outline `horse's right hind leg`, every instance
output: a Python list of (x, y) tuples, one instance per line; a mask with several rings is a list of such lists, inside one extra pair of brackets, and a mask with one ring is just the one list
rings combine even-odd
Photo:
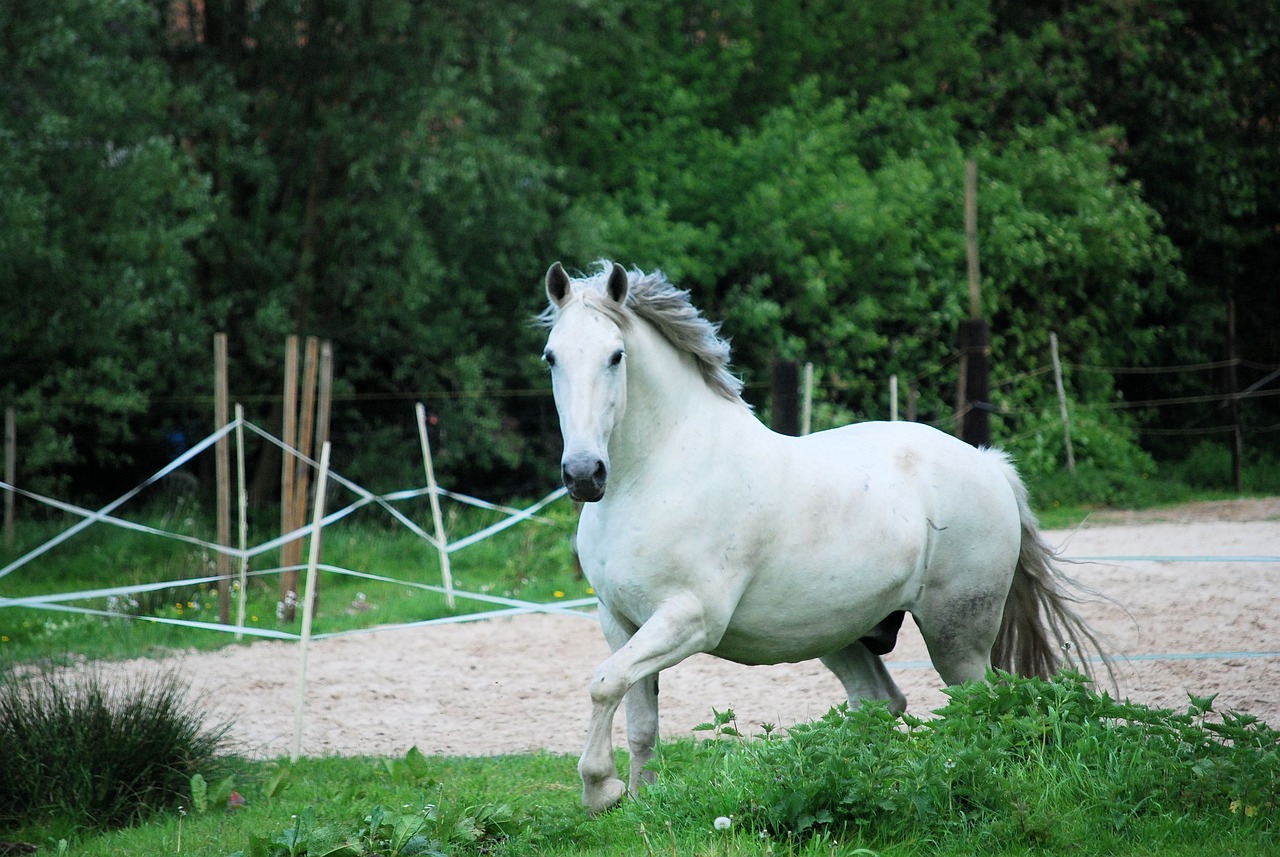
[(906, 698), (893, 680), (880, 657), (870, 651), (864, 643), (858, 640), (845, 648), (821, 658), (822, 663), (830, 669), (842, 683), (851, 707), (855, 707), (865, 700), (886, 700), (891, 711), (895, 714), (901, 714), (906, 708)]

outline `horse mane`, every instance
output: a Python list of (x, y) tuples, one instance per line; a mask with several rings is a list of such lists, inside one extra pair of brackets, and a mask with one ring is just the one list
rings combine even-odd
[[(597, 272), (590, 276), (573, 280), (575, 292), (585, 303), (604, 314), (624, 330), (631, 324), (634, 316), (649, 322), (677, 349), (693, 357), (704, 380), (713, 391), (732, 401), (741, 402), (742, 381), (729, 370), (731, 351), (729, 341), (719, 335), (720, 324), (707, 320), (691, 302), (690, 293), (671, 284), (661, 270), (645, 273), (636, 268), (628, 272), (628, 292), (623, 307), (606, 297), (605, 290), (612, 263), (601, 259)], [(553, 325), (560, 309), (551, 303), (537, 318), (544, 328)]]

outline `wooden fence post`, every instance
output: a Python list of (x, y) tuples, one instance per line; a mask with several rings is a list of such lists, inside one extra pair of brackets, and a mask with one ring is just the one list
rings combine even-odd
[(450, 611), (455, 610), (455, 601), (447, 536), (444, 526), (428, 433), (425, 406), (417, 402), (416, 411), (421, 449), (428, 486), (430, 503), (442, 577), (442, 584), (445, 589), (447, 606)]
[[(245, 622), (247, 606), (247, 588), (248, 560), (247, 551), (248, 529), (248, 487), (246, 481), (246, 471), (243, 428), (244, 420), (243, 407), (239, 403), (235, 407), (237, 463), (239, 548), (241, 552), (239, 566), (239, 586), (236, 627), (243, 630)], [(243, 637), (243, 633), (238, 630), (234, 637), (239, 642)]]
[(775, 363), (773, 371), (772, 386), (772, 429), (778, 433), (795, 436), (800, 434), (799, 409), (799, 369), (796, 361), (783, 360)]
[(1064, 440), (1068, 472), (1075, 473), (1075, 464), (1071, 437), (1070, 422), (1068, 411), (1056, 333), (1050, 332), (1051, 357), (1056, 389), (1064, 433)]
[(966, 161), (965, 186), (965, 229), (970, 318), (960, 323), (959, 335), (960, 367), (957, 389), (957, 420), (960, 437), (974, 446), (985, 446), (991, 444), (989, 389), (989, 370), (990, 336), (988, 326), (982, 318), (978, 245), (977, 240), (977, 213), (976, 196), (977, 170), (976, 161)]
[[(8, 485), (16, 485), (16, 446), (17, 442), (16, 427), (16, 411), (14, 407), (10, 406), (5, 408), (5, 451), (4, 456), (5, 480)], [(6, 549), (12, 548), (14, 540), (14, 491), (6, 491), (4, 502), (4, 528)]]
[(812, 361), (804, 363), (802, 404), (800, 434), (807, 435), (811, 433), (812, 421), (812, 409), (814, 378), (814, 369)]
[[(282, 439), (285, 446), (282, 456), (281, 502), (281, 535), (291, 532), (300, 526), (295, 514), (295, 480), (298, 463), (295, 451), (297, 444), (297, 407), (298, 383), (299, 339), (295, 334), (286, 338)], [(280, 579), (280, 619), (292, 622), (297, 596), (298, 573), (296, 569), (301, 557), (301, 544), (295, 540), (281, 545), (280, 564), (283, 570)]]
[(299, 674), (297, 699), (295, 709), (294, 738), (290, 761), (297, 763), (300, 756), (307, 683), (307, 659), (312, 626), (322, 534), (321, 524), (324, 516), (324, 497), (329, 471), (330, 445), (326, 442), (321, 449), (311, 536), (303, 602), (302, 624), (299, 641)]
[[(215, 442), (215, 454), (217, 521), (217, 542), (220, 547), (229, 547), (231, 542), (230, 485), (230, 439), (224, 434)], [(222, 430), (229, 423), (228, 402), (228, 368), (227, 335), (223, 333), (214, 333), (215, 380), (215, 430)], [(219, 622), (225, 625), (230, 624), (230, 557), (220, 550), (217, 555)]]

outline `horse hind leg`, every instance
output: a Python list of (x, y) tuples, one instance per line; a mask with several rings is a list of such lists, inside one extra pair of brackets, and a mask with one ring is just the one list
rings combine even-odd
[(984, 681), (991, 664), (991, 651), (1001, 624), (1005, 603), (1005, 592), (989, 591), (935, 597), (917, 613), (913, 613), (935, 668), (945, 683), (950, 686), (970, 681)]
[(627, 693), (625, 701), (628, 741), (630, 754), (630, 765), (628, 785), (628, 794), (633, 797), (637, 795), (641, 786), (654, 781), (654, 772), (645, 768), (655, 755), (659, 726), (659, 710), (658, 701), (659, 673), (640, 679)]
[(840, 650), (825, 656), (820, 659), (839, 679), (847, 695), (850, 706), (855, 708), (862, 702), (868, 700), (886, 700), (889, 708), (896, 715), (906, 710), (906, 698), (893, 680), (879, 655), (873, 653), (863, 641), (859, 640)]

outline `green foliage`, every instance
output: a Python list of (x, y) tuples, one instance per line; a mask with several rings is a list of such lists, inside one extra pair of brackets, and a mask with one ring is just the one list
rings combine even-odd
[(7, 671), (0, 675), (0, 743), (5, 749), (0, 758), (0, 830), (47, 826), (65, 833), (83, 829), (103, 830), (133, 823), (185, 801), (194, 774), (224, 766), (220, 759), (226, 727), (207, 727), (203, 710), (189, 702), (176, 676), (157, 677), (132, 685), (118, 685), (96, 670), (75, 678)]
[(990, 683), (972, 683), (948, 689), (949, 702), (936, 719), (895, 718), (878, 702), (851, 711), (843, 704), (815, 722), (790, 728), (787, 737), (728, 738), (664, 747), (656, 763), (657, 780), (647, 800), (624, 809), (644, 824), (663, 818), (684, 826), (729, 816), (750, 835), (804, 839), (823, 832), (878, 849), (909, 840), (950, 845), (984, 842), (1003, 848), (1072, 848), (1087, 853), (1111, 853), (1143, 838), (1150, 820), (1196, 817), (1273, 831), (1276, 815), (1275, 795), (1280, 784), (1280, 733), (1246, 715), (1213, 713), (1212, 697), (1194, 698), (1185, 714), (1117, 701), (1090, 689), (1082, 676), (1065, 673), (1049, 681), (992, 674)]
[[(802, 747), (780, 733), (752, 739), (730, 735), (732, 712), (719, 712), (708, 725), (718, 740), (665, 742), (660, 753), (658, 782), (641, 797), (604, 816), (586, 817), (580, 806), (574, 758), (543, 753), (468, 759), (419, 756), (414, 749), (398, 758), (326, 758), (242, 762), (233, 785), (239, 801), (225, 803), (208, 784), (205, 812), (157, 814), (128, 830), (73, 836), (60, 852), (91, 856), (175, 853), (196, 857), (225, 857), (229, 854), (351, 854), (426, 853), (600, 857), (619, 854), (788, 855), (795, 857), (901, 857), (1071, 851), (1087, 855), (1228, 853), (1260, 857), (1275, 852), (1275, 732), (1246, 719), (1211, 714), (1208, 699), (1194, 699), (1187, 714), (1136, 708), (1081, 691), (1074, 679), (1024, 686), (1016, 682), (962, 690), (934, 726), (907, 725), (871, 708), (861, 715), (835, 711), (817, 723), (796, 727)], [(779, 800), (789, 794), (807, 795), (810, 776), (862, 794), (865, 823), (846, 823), (847, 806), (827, 818)], [(772, 833), (760, 824), (765, 805), (758, 797), (777, 802), (778, 817), (807, 825), (802, 834)], [(891, 789), (892, 780), (866, 781), (867, 771), (899, 779), (903, 787)], [(973, 803), (985, 794), (1012, 801), (988, 807)], [(755, 808), (745, 817), (732, 799), (740, 796)], [(768, 760), (777, 767), (757, 770), (751, 760)], [(857, 759), (857, 767), (839, 770), (845, 759)], [(839, 802), (814, 793), (814, 804)], [(735, 765), (743, 779), (728, 776)]]
[[(913, 379), (921, 420), (940, 422), (950, 413), (953, 373), (937, 371), (952, 362), (954, 329), (968, 313), (961, 209), (965, 154), (958, 125), (945, 109), (915, 107), (910, 90), (894, 86), (857, 107), (847, 101), (822, 97), (816, 79), (793, 89), (791, 100), (733, 136), (711, 130), (690, 134), (673, 124), (666, 147), (685, 151), (685, 158), (649, 166), (654, 174), (637, 180), (641, 204), (628, 208), (586, 196), (576, 217), (593, 225), (590, 240), (646, 265), (666, 267), (736, 339), (735, 361), (750, 379), (763, 379), (775, 358), (804, 359), (821, 368), (822, 404), (862, 418), (886, 418), (883, 390), (888, 374)], [(1176, 254), (1137, 190), (1115, 171), (1104, 139), (1059, 116), (1019, 130), (1005, 143), (986, 143), (979, 152), (984, 292), (994, 331), (993, 361), (1010, 380), (997, 391), (999, 441), (1029, 433), (1018, 412), (1053, 401), (1044, 376), (1025, 371), (1048, 363), (1047, 331), (1056, 330), (1070, 359), (1082, 363), (1138, 363), (1159, 331), (1142, 326), (1141, 313), (1170, 301), (1183, 282), (1171, 266)], [(1100, 410), (1093, 419), (1136, 462), (1143, 459), (1126, 419)], [(1070, 380), (1081, 401), (1108, 401), (1114, 392), (1106, 376), (1080, 374)], [(1095, 447), (1099, 457), (1118, 448), (1108, 442)], [(1101, 288), (1111, 296), (1105, 303), (1095, 300)], [(1084, 458), (1096, 451), (1085, 443)]]
[(0, 8), (0, 193), (7, 200), (0, 213), (0, 312), (6, 333), (0, 340), (0, 363), (6, 367), (0, 398), (17, 409), (27, 486), (46, 491), (65, 486), (70, 466), (92, 473), (117, 473), (158, 427), (147, 422), (148, 396), (176, 389), (182, 367), (204, 352), (204, 339), (194, 338), (192, 261), (186, 247), (210, 225), (209, 184), (179, 146), (167, 121), (173, 95), (165, 65), (151, 52), (148, 37), (155, 22), (144, 0), (69, 0), (52, 15), (46, 3), (17, 0)]
[(371, 857), (441, 857), (447, 854), (489, 853), (493, 842), (507, 837), (528, 820), (507, 805), (470, 807), (461, 813), (450, 816), (434, 803), (411, 811), (394, 811), (376, 804), (365, 818), (363, 826), (353, 830), (342, 825), (317, 824), (313, 812), (305, 809), (292, 827), (270, 837), (252, 836), (248, 848), (233, 853), (232, 857)]
[(441, 857), (446, 854), (491, 854), (497, 844), (520, 833), (533, 822), (534, 817), (508, 803), (460, 806), (445, 798), (444, 786), (431, 776), (432, 763), (414, 746), (401, 759), (384, 759), (379, 774), (396, 786), (416, 788), (424, 797), (415, 805), (404, 804), (399, 810), (375, 803), (359, 826), (343, 820), (322, 821), (312, 806), (293, 816), (291, 826), (273, 835), (250, 834), (248, 848), (233, 853), (232, 857), (420, 857)]
[[(883, 417), (886, 376), (910, 381), (923, 420), (942, 424), (954, 405), (955, 326), (967, 313), (961, 212), (963, 161), (979, 161), (979, 243), (998, 394), (997, 440), (1032, 437), (1050, 394), (1042, 382), (1046, 333), (1056, 330), (1068, 362), (1098, 366), (1169, 365), (1222, 359), (1227, 298), (1236, 300), (1241, 354), (1258, 366), (1278, 349), (1273, 273), (1280, 261), (1275, 130), (1280, 124), (1280, 24), (1240, 0), (1060, 4), (919, 0), (880, 3), (735, 0), (726, 3), (482, 2), (173, 3), (154, 0), (13, 1), (0, 8), (0, 223), (1, 399), (19, 409), (23, 486), (53, 493), (77, 485), (101, 494), (172, 457), (167, 437), (204, 434), (209, 334), (228, 332), (235, 396), (274, 406), (285, 335), (316, 334), (335, 345), (334, 445), (362, 485), (401, 487), (400, 449), (414, 442), (408, 402), (423, 398), (440, 422), (437, 468), (449, 485), (526, 494), (553, 481), (556, 431), (529, 316), (539, 308), (538, 275), (554, 257), (582, 267), (603, 256), (670, 273), (737, 342), (737, 364), (754, 385), (778, 357), (813, 361), (823, 380), (818, 409), (826, 419)], [(1069, 394), (1081, 408), (1217, 391), (1203, 378), (1098, 374), (1069, 376)], [(1186, 426), (1185, 411), (1160, 409), (1129, 419), (1099, 411), (1098, 432), (1136, 451), (1135, 425)], [(1181, 458), (1201, 437), (1143, 436), (1146, 452)], [(1245, 426), (1274, 426), (1276, 397), (1244, 401)]]

